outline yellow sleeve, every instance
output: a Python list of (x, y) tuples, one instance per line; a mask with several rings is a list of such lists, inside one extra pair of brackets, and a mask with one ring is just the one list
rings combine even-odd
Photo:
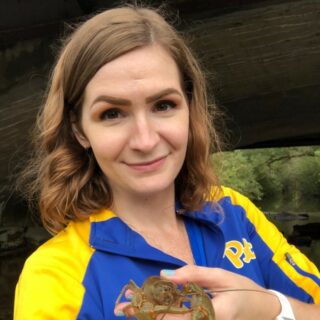
[(65, 229), (37, 249), (27, 260), (25, 264), (16, 287), (14, 309), (14, 320), (42, 320), (60, 319), (67, 320), (76, 318), (80, 310), (85, 292), (85, 288), (82, 284), (93, 250), (88, 244), (89, 230), (89, 221), (72, 223)]
[(81, 284), (63, 270), (59, 270), (56, 266), (44, 265), (34, 265), (28, 261), (25, 266), (20, 277), (16, 288), (14, 308), (14, 320), (61, 319), (76, 319), (78, 313), (80, 309), (84, 293), (84, 289)]

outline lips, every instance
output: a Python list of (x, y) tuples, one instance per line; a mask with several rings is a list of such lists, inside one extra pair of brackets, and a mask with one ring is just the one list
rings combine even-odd
[(143, 172), (147, 172), (156, 170), (160, 168), (166, 160), (167, 156), (163, 156), (147, 162), (133, 163), (126, 163), (127, 166), (132, 169), (136, 171)]

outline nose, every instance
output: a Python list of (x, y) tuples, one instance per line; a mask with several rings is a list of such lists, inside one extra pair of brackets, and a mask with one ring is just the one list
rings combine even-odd
[(134, 150), (139, 151), (146, 153), (152, 151), (157, 144), (160, 140), (159, 134), (155, 124), (153, 123), (152, 119), (148, 118), (146, 114), (135, 117), (133, 120), (133, 124), (129, 144), (130, 148)]

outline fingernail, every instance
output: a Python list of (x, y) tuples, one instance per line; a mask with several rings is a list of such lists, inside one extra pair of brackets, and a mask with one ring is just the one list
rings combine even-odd
[(168, 276), (173, 276), (175, 274), (175, 270), (169, 269), (164, 269), (161, 271), (163, 275)]
[(117, 311), (116, 315), (117, 317), (124, 316), (124, 314), (122, 310), (118, 310), (120, 311)]

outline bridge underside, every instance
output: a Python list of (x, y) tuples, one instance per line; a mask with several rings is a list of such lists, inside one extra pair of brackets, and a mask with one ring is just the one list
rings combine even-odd
[[(178, 27), (191, 39), (191, 44), (201, 61), (207, 73), (212, 94), (227, 116), (226, 122), (230, 140), (229, 148), (242, 148), (269, 147), (320, 144), (320, 2), (311, 0), (289, 1), (250, 0), (244, 1), (208, 1), (177, 1), (169, 1), (173, 10), (179, 9), (181, 22)], [(0, 3), (0, 135), (0, 185), (3, 192), (7, 188), (9, 176), (15, 166), (28, 152), (28, 133), (33, 124), (45, 87), (47, 76), (58, 44), (57, 40), (65, 31), (65, 21), (74, 22), (81, 16), (110, 5), (110, 1), (94, 0), (46, 0), (46, 6), (41, 5), (42, 1), (36, 0), (25, 2), (17, 0), (5, 0)]]

